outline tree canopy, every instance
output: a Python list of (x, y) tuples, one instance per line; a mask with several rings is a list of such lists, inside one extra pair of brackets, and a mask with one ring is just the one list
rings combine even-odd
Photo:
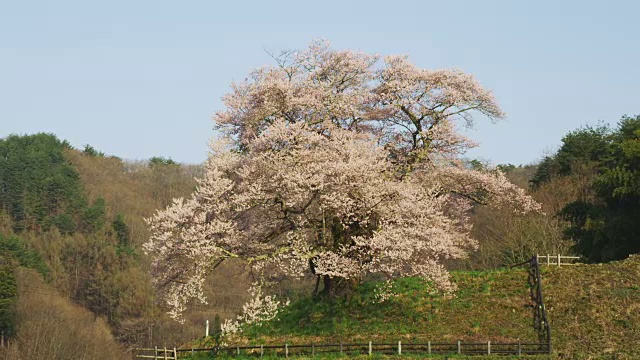
[(544, 160), (534, 178), (533, 182), (534, 186), (543, 183), (553, 177), (576, 176), (584, 178), (584, 190), (579, 198), (568, 204), (558, 214), (571, 223), (565, 234), (575, 241), (576, 249), (591, 261), (608, 261), (626, 258), (630, 254), (640, 252), (640, 243), (636, 235), (640, 230), (640, 226), (637, 220), (640, 215), (640, 116), (633, 117), (623, 116), (615, 130), (604, 126), (583, 128), (569, 133), (563, 139), (563, 144), (556, 154)]
[(370, 273), (391, 277), (410, 275), (422, 276), (446, 289), (453, 287), (442, 264), (443, 259), (462, 258), (477, 245), (469, 235), (468, 211), (473, 203), (507, 204), (520, 211), (538, 210), (539, 205), (508, 181), (499, 170), (471, 170), (457, 157), (475, 143), (456, 132), (456, 120), (471, 126), (475, 112), (496, 120), (504, 115), (491, 94), (471, 76), (456, 70), (427, 70), (418, 68), (402, 56), (387, 56), (382, 67), (377, 67), (378, 57), (360, 52), (332, 50), (325, 42), (316, 42), (304, 51), (285, 52), (275, 58), (276, 65), (255, 70), (247, 81), (232, 85), (232, 91), (223, 98), (226, 108), (215, 116), (216, 125), (226, 134), (212, 148), (203, 178), (192, 198), (175, 200), (174, 204), (148, 219), (152, 235), (145, 248), (153, 257), (158, 284), (168, 286), (167, 299), (177, 315), (190, 298), (202, 298), (202, 286), (206, 273), (224, 258), (237, 257), (246, 260), (257, 273), (278, 273), (296, 277), (311, 273), (323, 279), (325, 293), (332, 293)]

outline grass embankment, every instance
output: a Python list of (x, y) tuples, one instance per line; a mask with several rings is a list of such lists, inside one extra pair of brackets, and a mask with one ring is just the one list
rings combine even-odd
[[(473, 272), (452, 272), (453, 279), (459, 286), (453, 297), (431, 294), (430, 285), (416, 278), (399, 279), (393, 283), (394, 292), (399, 295), (382, 304), (375, 301), (375, 283), (364, 284), (349, 298), (327, 299), (307, 298), (293, 303), (280, 314), (277, 319), (262, 325), (250, 327), (240, 336), (228, 340), (235, 345), (254, 344), (295, 344), (351, 342), (384, 342), (400, 340), (404, 343), (430, 341), (454, 342), (458, 340), (465, 342), (537, 342), (538, 338), (533, 326), (533, 316), (525, 269)], [(608, 354), (618, 354), (620, 359), (640, 357), (640, 261), (640, 256), (623, 261), (598, 265), (583, 265), (556, 267), (543, 267), (543, 288), (552, 330), (555, 358), (599, 358)], [(195, 346), (212, 346), (210, 341), (200, 342)], [(528, 357), (538, 359), (549, 357)]]
[(573, 356), (599, 354), (626, 354), (635, 359), (640, 359), (640, 255), (635, 255), (624, 261), (602, 264), (559, 267), (545, 266), (542, 273), (544, 294), (556, 353)]
[(452, 297), (433, 293), (428, 283), (416, 278), (399, 279), (393, 283), (393, 292), (399, 295), (381, 303), (376, 300), (376, 283), (364, 283), (351, 297), (334, 299), (308, 298), (294, 303), (278, 316), (278, 320), (246, 329), (243, 339), (258, 343), (277, 342), (361, 341), (422, 340), (453, 342), (460, 340), (464, 342), (481, 341), (503, 341), (534, 340), (537, 336), (531, 327), (530, 312), (525, 270), (510, 271), (472, 272), (453, 272), (453, 278), (459, 288)]

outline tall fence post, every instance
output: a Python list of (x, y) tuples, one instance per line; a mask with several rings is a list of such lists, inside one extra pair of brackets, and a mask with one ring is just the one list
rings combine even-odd
[(547, 265), (550, 265), (550, 256), (551, 255), (547, 254)]
[(402, 348), (401, 341), (398, 341), (398, 355), (401, 355), (402, 353)]
[(158, 348), (156, 345), (155, 347), (154, 360), (157, 360), (158, 358)]
[(558, 266), (562, 265), (561, 264), (561, 255), (559, 254), (558, 253), (557, 258)]
[(340, 341), (340, 345), (339, 343), (340, 349), (340, 353), (342, 356), (343, 352), (343, 344), (341, 339)]
[(206, 326), (205, 333), (205, 337), (209, 337), (209, 320), (206, 320)]
[(487, 355), (490, 355), (491, 353), (491, 341), (487, 341)]
[(517, 352), (518, 356), (521, 356), (522, 351), (521, 350), (521, 345), (520, 341), (518, 341)]
[(164, 360), (168, 360), (167, 349), (168, 348), (164, 347)]
[(177, 350), (175, 346), (173, 349), (174, 358), (173, 356), (174, 360), (178, 359), (177, 358)]
[(428, 341), (427, 344), (428, 353), (430, 356), (431, 352), (431, 341)]
[(373, 342), (369, 341), (368, 348), (368, 355), (371, 356), (372, 356), (372, 343)]
[[(532, 264), (532, 266), (535, 276), (536, 290), (537, 313), (539, 322), (539, 326), (537, 323), (539, 334), (546, 337), (548, 348), (549, 353), (551, 353), (551, 331), (546, 314), (546, 310), (544, 302), (542, 289), (541, 276), (539, 267), (539, 263), (537, 261)], [(557, 256), (557, 263), (559, 267), (561, 264), (561, 256), (559, 253)], [(549, 262), (549, 254), (548, 257), (548, 264)]]
[(260, 347), (260, 357), (263, 357), (264, 353), (264, 348), (262, 344)]
[(457, 342), (457, 353), (460, 354), (461, 354), (461, 342), (459, 339)]
[(315, 345), (313, 344), (311, 345), (312, 351), (312, 356), (315, 356)]
[(289, 353), (288, 349), (288, 345), (289, 344), (285, 343), (285, 357), (288, 358), (288, 353)]

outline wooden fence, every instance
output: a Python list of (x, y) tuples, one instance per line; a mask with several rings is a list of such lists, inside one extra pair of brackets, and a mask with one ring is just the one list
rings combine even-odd
[[(534, 303), (533, 310), (533, 324), (538, 333), (539, 341), (544, 341), (549, 354), (551, 353), (552, 349), (551, 334), (551, 330), (546, 313), (546, 308), (544, 302), (539, 263), (539, 259), (545, 258), (535, 254), (530, 260), (517, 264), (511, 266), (511, 268), (526, 265), (528, 268), (528, 279), (531, 299)], [(559, 266), (561, 263), (561, 259), (564, 257), (558, 255), (557, 257)], [(550, 259), (548, 255), (546, 259)], [(569, 257), (573, 259), (577, 257)]]
[[(572, 256), (552, 255), (546, 254), (548, 255), (536, 255), (537, 260), (539, 264), (554, 265), (560, 266), (565, 265), (574, 265), (578, 263), (581, 257), (576, 256)], [(564, 260), (568, 260), (568, 262), (563, 262)]]
[(176, 360), (178, 357), (178, 352), (176, 348), (167, 349), (166, 347), (162, 348), (154, 347), (156, 348), (139, 348), (135, 349), (135, 358), (140, 359), (168, 360)]
[(199, 353), (209, 353), (212, 357), (221, 356), (252, 356), (256, 357), (271, 356), (283, 357), (287, 358), (291, 356), (313, 356), (332, 353), (333, 354), (349, 355), (398, 354), (453, 355), (457, 354), (466, 355), (489, 355), (493, 354), (506, 355), (536, 355), (549, 353), (548, 343), (516, 343), (494, 342), (489, 341), (482, 343), (465, 343), (460, 341), (453, 343), (436, 342), (412, 343), (405, 343), (399, 342), (379, 343), (370, 342), (363, 343), (313, 344), (295, 344), (217, 347), (209, 348), (175, 349), (157, 349), (155, 357), (147, 354), (156, 349), (135, 349), (148, 352), (144, 354), (136, 354), (136, 358), (142, 358), (158, 360), (167, 359), (185, 358), (192, 354)]

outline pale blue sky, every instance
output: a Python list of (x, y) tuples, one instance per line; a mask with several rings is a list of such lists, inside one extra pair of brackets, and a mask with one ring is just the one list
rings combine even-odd
[(273, 50), (303, 48), (313, 38), (329, 39), (336, 48), (351, 48), (382, 54), (408, 53), (416, 64), (426, 68), (457, 67), (474, 74), (486, 87), (492, 90), (509, 118), (495, 125), (481, 118), (476, 129), (468, 134), (482, 145), (469, 155), (502, 163), (528, 163), (540, 158), (545, 150), (556, 148), (563, 134), (586, 123), (615, 122), (624, 114), (640, 114), (640, 31), (638, 2), (588, 1), (260, 1), (64, 1), (0, 0), (0, 138), (12, 133), (51, 132), (79, 147), (87, 143), (107, 153), (130, 159), (164, 156), (183, 162), (197, 163), (205, 160), (208, 140), (213, 134), (211, 115), (222, 106), (220, 100), (233, 80), (242, 80), (250, 70), (271, 61), (263, 49)]

